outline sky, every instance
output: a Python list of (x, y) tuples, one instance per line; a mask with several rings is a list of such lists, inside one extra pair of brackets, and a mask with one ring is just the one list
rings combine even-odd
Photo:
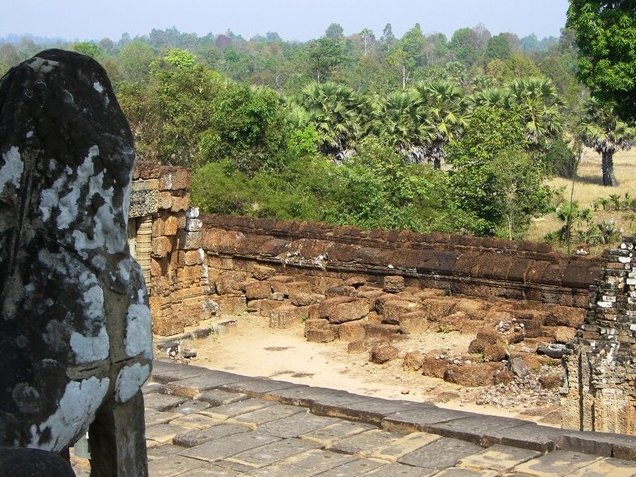
[(107, 37), (117, 41), (126, 32), (132, 37), (148, 34), (153, 28), (160, 29), (176, 27), (179, 31), (201, 35), (225, 33), (228, 29), (248, 39), (255, 35), (276, 32), (284, 39), (304, 41), (320, 37), (330, 23), (340, 23), (346, 35), (357, 33), (364, 28), (371, 28), (379, 38), (386, 23), (391, 23), (394, 34), (399, 37), (418, 22), (425, 33), (441, 32), (450, 37), (455, 30), (483, 23), (491, 33), (512, 32), (521, 37), (534, 33), (539, 37), (558, 36), (565, 23), (568, 0), (98, 0), (0, 0), (0, 38), (10, 34), (23, 34), (72, 40), (98, 40)]

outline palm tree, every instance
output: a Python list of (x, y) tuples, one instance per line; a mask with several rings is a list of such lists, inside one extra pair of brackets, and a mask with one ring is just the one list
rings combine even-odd
[(461, 134), (467, 124), (468, 116), (468, 102), (458, 85), (452, 82), (444, 80), (434, 80), (429, 82), (419, 83), (415, 88), (420, 97), (420, 115), (429, 119), (433, 129), (433, 137), (427, 146), (428, 157), (432, 158), (434, 167), (440, 170), (442, 161), (446, 158), (445, 148), (449, 143), (456, 140)]
[(381, 108), (381, 123), (380, 132), (393, 146), (398, 153), (406, 157), (409, 162), (419, 162), (425, 154), (421, 147), (433, 140), (433, 128), (429, 118), (422, 115), (423, 111), (419, 96), (415, 90), (408, 90), (395, 92), (388, 95), (383, 102)]
[(514, 81), (507, 85), (507, 96), (505, 106), (518, 111), (526, 133), (526, 137), (531, 149), (538, 150), (543, 150), (549, 140), (560, 137), (563, 130), (562, 124), (561, 107), (563, 103), (557, 94), (556, 88), (549, 79), (533, 77)]
[(376, 112), (376, 106), (370, 98), (357, 93), (347, 86), (331, 82), (327, 82), (322, 84), (316, 83), (311, 84), (302, 91), (298, 101), (308, 114), (308, 122), (314, 126), (320, 137), (319, 147), (322, 152), (331, 156), (338, 161), (348, 158), (352, 153), (357, 143), (375, 126)]
[(629, 124), (622, 121), (616, 116), (613, 105), (599, 103), (596, 99), (591, 98), (586, 101), (583, 119), (579, 134), (585, 145), (594, 149), (602, 158), (602, 180), (604, 186), (618, 186), (614, 173), (613, 155), (619, 150), (629, 150), (636, 142), (636, 129), (633, 124)]

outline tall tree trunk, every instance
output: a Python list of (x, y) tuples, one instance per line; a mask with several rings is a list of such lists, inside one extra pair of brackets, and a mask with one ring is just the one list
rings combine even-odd
[(617, 181), (614, 174), (614, 167), (613, 158), (614, 150), (603, 150), (602, 153), (602, 180), (604, 186), (614, 187), (618, 185)]

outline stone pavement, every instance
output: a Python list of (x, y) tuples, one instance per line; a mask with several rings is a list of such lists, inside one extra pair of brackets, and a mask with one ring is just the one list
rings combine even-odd
[(155, 361), (152, 381), (145, 386), (146, 434), (151, 477), (265, 476), (278, 477), (395, 477), (548, 476), (611, 477), (636, 476), (636, 437), (556, 429), (517, 419), (495, 417), (438, 408), (431, 404), (370, 398), (341, 391), (307, 386), (273, 380), (248, 377), (163, 361)]

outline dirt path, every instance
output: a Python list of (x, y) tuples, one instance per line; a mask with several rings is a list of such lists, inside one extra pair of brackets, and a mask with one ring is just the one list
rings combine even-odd
[[(247, 315), (234, 318), (237, 324), (226, 328), (219, 334), (184, 345), (193, 347), (199, 355), (190, 362), (197, 365), (246, 375), (273, 378), (296, 383), (344, 390), (354, 393), (391, 399), (405, 399), (418, 402), (431, 401), (441, 407), (466, 410), (494, 415), (517, 417), (534, 420), (545, 424), (558, 425), (557, 399), (548, 399), (548, 405), (537, 406), (514, 390), (496, 389), (491, 387), (465, 388), (437, 379), (424, 376), (417, 372), (402, 370), (402, 359), (397, 359), (381, 365), (369, 363), (367, 353), (351, 354), (347, 353), (347, 343), (340, 341), (323, 344), (308, 342), (303, 338), (303, 325), (287, 330), (272, 330), (267, 325), (267, 320), (261, 317)], [(448, 333), (432, 333), (411, 337), (407, 340), (395, 343), (401, 350), (400, 357), (407, 351), (445, 351), (466, 350), (474, 336), (452, 332)], [(501, 400), (504, 406), (489, 406), (483, 396), (502, 393)]]

